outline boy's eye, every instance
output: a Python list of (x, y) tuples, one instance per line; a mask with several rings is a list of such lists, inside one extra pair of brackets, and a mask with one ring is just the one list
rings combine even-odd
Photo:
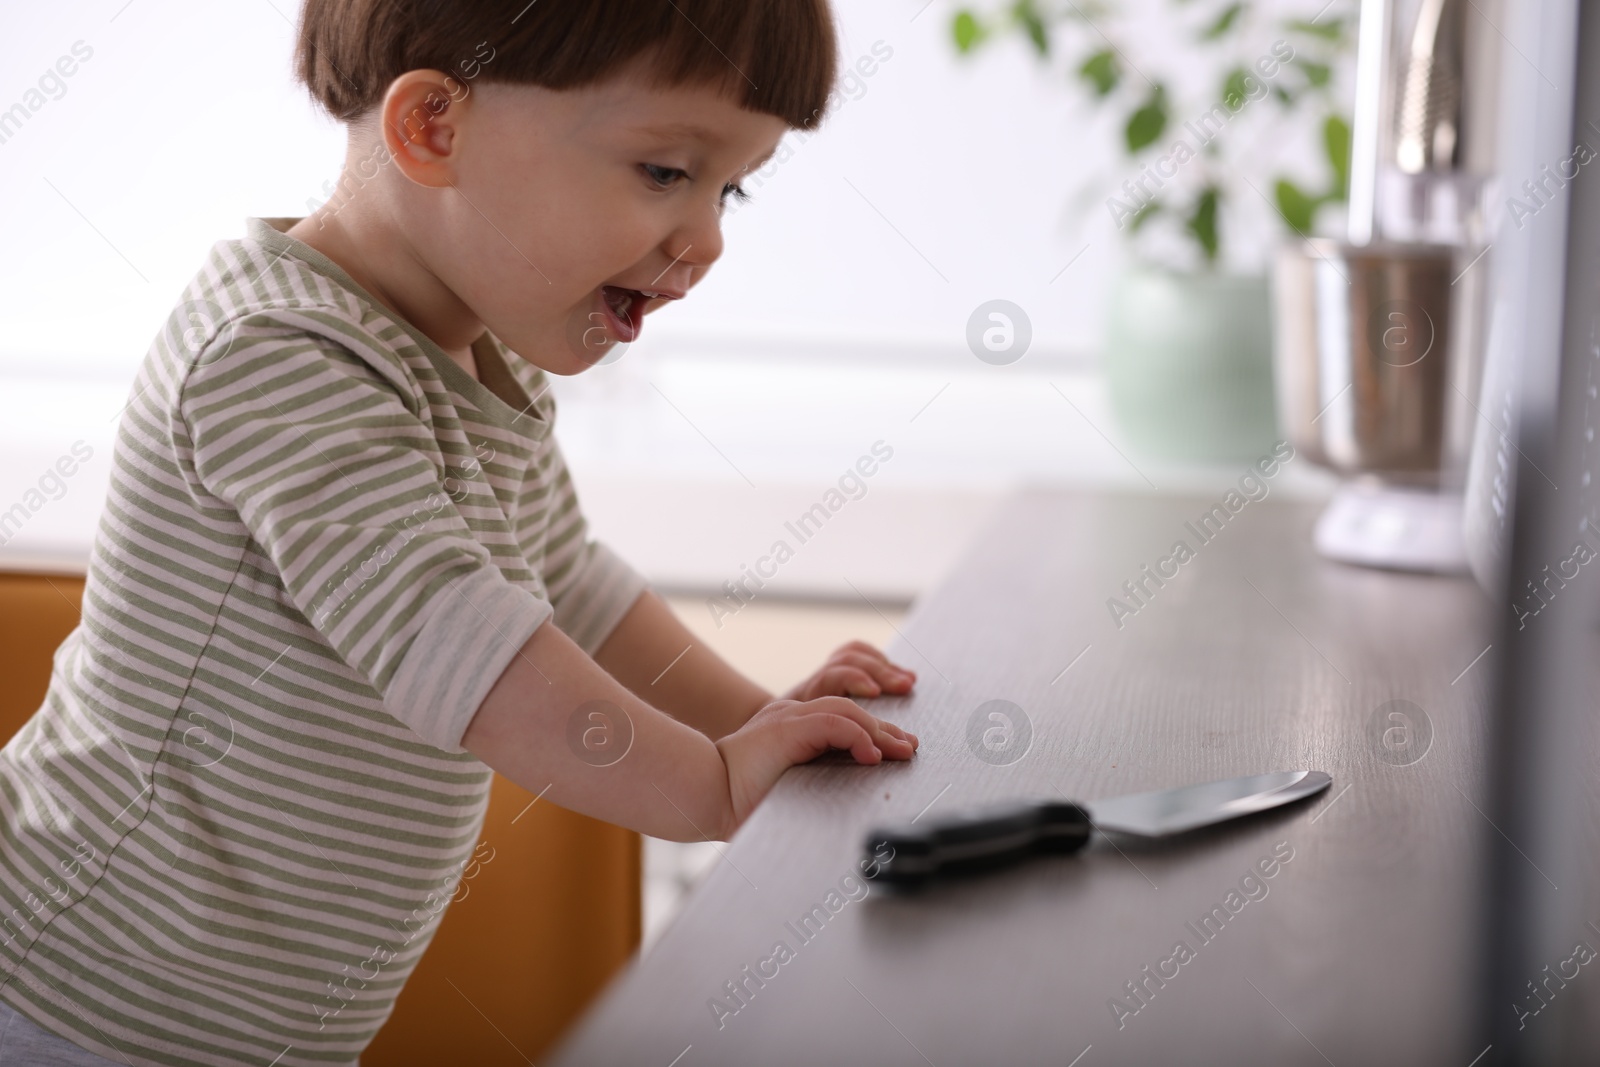
[(661, 187), (670, 187), (678, 178), (687, 178), (687, 174), (682, 169), (666, 167), (645, 163), (640, 165), (652, 181)]
[[(639, 164), (652, 183), (663, 189), (669, 188), (681, 179), (686, 181), (690, 176), (682, 169), (646, 163)], [(728, 183), (722, 188), (721, 199), (724, 203), (731, 198), (742, 202), (750, 200), (750, 195), (736, 183)]]

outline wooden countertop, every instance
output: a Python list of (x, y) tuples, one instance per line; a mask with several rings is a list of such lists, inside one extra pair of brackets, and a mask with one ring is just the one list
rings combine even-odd
[[(914, 696), (873, 701), (872, 709), (920, 733), (922, 749), (911, 763), (864, 769), (831, 757), (788, 772), (650, 953), (623, 975), (562, 1048), (562, 1064), (1078, 1064), (1467, 1064), (1476, 875), (1489, 826), (1482, 809), (1489, 600), (1471, 580), (1380, 572), (1323, 561), (1309, 547), (1316, 506), (1273, 499), (1247, 504), (1202, 545), (1190, 526), (1219, 499), (1030, 492), (1005, 504), (942, 586), (916, 603), (890, 653), (920, 671)], [(1327, 770), (1335, 784), (1311, 801), (1159, 845), (1097, 836), (1086, 851), (906, 898), (860, 880), (861, 843), (869, 827), (1013, 796), (1092, 798), (1290, 767)], [(1118, 625), (1106, 603), (1166, 556), (1182, 538), (1194, 555)], [(985, 749), (987, 701), (1014, 703), (1012, 748)], [(1228, 916), (1200, 929), (1215, 905)]]

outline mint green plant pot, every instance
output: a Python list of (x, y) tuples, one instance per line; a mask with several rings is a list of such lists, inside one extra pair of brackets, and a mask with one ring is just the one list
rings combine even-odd
[(1249, 461), (1270, 450), (1276, 438), (1271, 352), (1270, 292), (1267, 277), (1209, 273), (1183, 273), (1151, 267), (1131, 267), (1114, 284), (1107, 323), (1106, 370), (1112, 408), (1130, 446), (1146, 457), (1173, 461), (1212, 462)]

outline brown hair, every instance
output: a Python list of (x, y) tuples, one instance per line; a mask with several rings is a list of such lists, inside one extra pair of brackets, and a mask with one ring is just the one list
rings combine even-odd
[(743, 108), (779, 117), (795, 129), (814, 129), (820, 122), (836, 76), (837, 46), (828, 0), (532, 0), (304, 0), (294, 61), (296, 76), (325, 110), (346, 123), (364, 119), (379, 105), (392, 79), (411, 69), (437, 69), (461, 78), (534, 85), (556, 90), (577, 88), (603, 80), (637, 57), (650, 55), (649, 78), (662, 85), (707, 84), (734, 94)]

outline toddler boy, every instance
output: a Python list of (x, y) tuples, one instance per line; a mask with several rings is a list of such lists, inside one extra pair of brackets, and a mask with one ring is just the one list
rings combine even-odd
[(836, 46), (825, 0), (546, 0), (308, 0), (301, 14), (296, 71), (315, 99), (349, 127), (341, 192), (305, 219), (249, 218), (246, 237), (217, 243), (142, 364), (118, 429), (109, 494), (93, 548), (80, 625), (58, 650), (46, 703), (2, 752), (0, 1062), (304, 1065), (353, 1062), (384, 1022), (476, 844), (493, 770), (565, 807), (670, 840), (727, 838), (788, 767), (837, 747), (864, 763), (911, 757), (917, 739), (848, 698), (909, 691), (914, 676), (854, 641), (778, 700), (697, 644), (691, 636), (633, 568), (589, 535), (555, 437), (547, 374), (579, 374), (640, 332), (643, 317), (689, 292), (721, 254), (721, 206), (789, 130), (815, 127), (833, 85)]

